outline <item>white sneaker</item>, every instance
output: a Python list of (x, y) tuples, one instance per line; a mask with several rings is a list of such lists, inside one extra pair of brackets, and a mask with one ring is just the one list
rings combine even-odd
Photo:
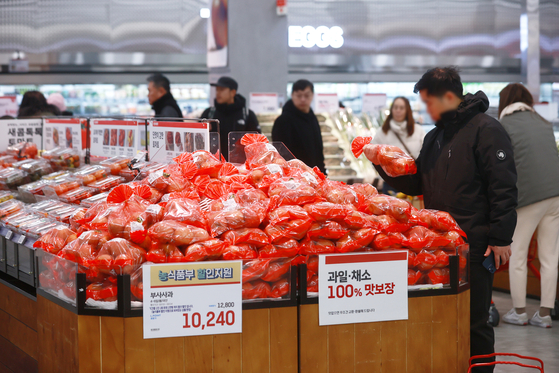
[(545, 328), (551, 328), (552, 326), (552, 321), (551, 316), (549, 316), (541, 317), (540, 315), (538, 310), (530, 320), (529, 322), (531, 325), (540, 327)]
[(513, 307), (508, 313), (503, 316), (502, 320), (506, 323), (523, 326), (528, 324), (528, 318), (527, 313), (524, 313), (520, 314), (516, 313), (515, 309)]

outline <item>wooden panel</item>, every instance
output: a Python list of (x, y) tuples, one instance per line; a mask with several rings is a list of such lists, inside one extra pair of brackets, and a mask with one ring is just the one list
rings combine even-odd
[(12, 289), (0, 283), (0, 308), (32, 329), (37, 331), (37, 302), (32, 300)]
[(143, 317), (125, 318), (124, 321), (124, 341), (125, 363), (125, 370), (127, 373), (148, 372), (155, 372), (155, 345), (153, 339), (143, 339)]
[(458, 353), (457, 349), (458, 339), (457, 314), (457, 295), (449, 295), (447, 296), (440, 296), (432, 297), (433, 307), (433, 340), (432, 344), (433, 348), (433, 372), (457, 372), (457, 363)]
[(6, 338), (9, 338), (9, 331), (8, 324), (9, 326), (10, 315), (4, 311), (0, 309), (0, 336), (2, 336)]
[(174, 373), (184, 371), (184, 338), (180, 338), (173, 338), (155, 339), (155, 371), (158, 373)]
[[(214, 346), (213, 365), (214, 373), (229, 373), (242, 372), (242, 366), (241, 351), (242, 347), (241, 334), (226, 334), (222, 335), (214, 335)], [(245, 320), (246, 323), (249, 320)]]
[(301, 305), (299, 308), (299, 332), (300, 354), (300, 372), (327, 372), (328, 361), (327, 357), (328, 351), (328, 329), (324, 326), (320, 327), (318, 317), (318, 305)]
[(100, 317), (96, 316), (78, 316), (78, 340), (79, 368), (79, 373), (101, 373), (101, 340)]
[(432, 297), (419, 297), (417, 298), (409, 298), (408, 303), (408, 321), (412, 323), (431, 323), (433, 319), (432, 312)]
[(124, 357), (124, 319), (116, 317), (101, 317), (101, 354), (102, 358), (101, 363), (103, 373), (123, 373), (125, 364)]
[(270, 309), (270, 373), (294, 373), (298, 372), (298, 316), (297, 307), (287, 307), (283, 308), (274, 308)]
[(354, 371), (354, 354), (355, 330), (356, 324), (347, 324), (345, 325), (336, 325), (328, 327), (328, 351), (329, 371), (331, 372)]
[(458, 372), (463, 372), (467, 371), (470, 354), (470, 290), (462, 293), (457, 296), (457, 320), (458, 324), (457, 326), (458, 330), (457, 343), (457, 356)]
[(0, 361), (0, 373), (13, 373), (13, 371), (11, 370)]
[(243, 322), (244, 320), (243, 332), (241, 336), (242, 340), (242, 369), (243, 373), (255, 373), (268, 372), (270, 368), (270, 340), (269, 309), (258, 309), (256, 310), (249, 310), (243, 311)]
[(37, 360), (37, 332), (24, 324), (18, 320), (10, 316), (9, 325), (9, 340), (16, 346), (35, 360)]
[(381, 372), (381, 353), (380, 330), (380, 323), (364, 323), (355, 325), (355, 373)]
[(195, 337), (185, 337), (184, 339), (185, 373), (211, 373), (213, 366), (213, 346), (214, 336), (197, 336)]
[[(29, 373), (38, 372), (38, 363), (28, 355), (4, 338), (0, 336), (0, 365), (4, 364), (6, 368), (0, 368), (0, 373), (2, 369), (5, 371), (22, 372)], [(57, 370), (48, 370), (53, 372)]]
[[(435, 373), (443, 371), (432, 369), (433, 351), (432, 340), (432, 323), (408, 323), (407, 328), (407, 341), (400, 341), (407, 344), (407, 372), (433, 372)], [(452, 371), (444, 371), (448, 373)]]
[(405, 341), (407, 337), (407, 321), (390, 321), (390, 322), (381, 322), (381, 355), (382, 371), (383, 373), (398, 372), (406, 372), (406, 367), (407, 363), (405, 358), (406, 354), (407, 346), (403, 341)]
[(38, 342), (38, 364), (40, 372), (58, 372), (71, 373), (78, 372), (78, 316), (71, 312), (40, 296), (37, 299), (38, 310), (37, 314)]

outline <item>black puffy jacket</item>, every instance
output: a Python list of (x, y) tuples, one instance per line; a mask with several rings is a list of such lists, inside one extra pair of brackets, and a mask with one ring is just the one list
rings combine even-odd
[(416, 162), (418, 171), (415, 175), (393, 178), (386, 175), (380, 167), (376, 166), (377, 170), (389, 185), (409, 195), (419, 195), (423, 194), (426, 208), (448, 211), (467, 234), (470, 247), (470, 254), (472, 262), (482, 262), (488, 245), (505, 246), (511, 243), (516, 224), (517, 190), (516, 185), (517, 177), (511, 141), (507, 133), (498, 121), (484, 113), (489, 105), (486, 95), (480, 91), (474, 95), (468, 94), (457, 110), (445, 113), (434, 129), (426, 135), (422, 149)]

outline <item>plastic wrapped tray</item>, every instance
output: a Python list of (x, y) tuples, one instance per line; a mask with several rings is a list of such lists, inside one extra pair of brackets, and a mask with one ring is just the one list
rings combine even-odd
[(88, 198), (98, 193), (96, 189), (83, 186), (65, 193), (59, 196), (60, 200), (67, 203), (78, 204), (84, 199)]
[(109, 169), (111, 174), (117, 176), (118, 176), (121, 170), (128, 168), (128, 163), (132, 160), (128, 157), (120, 156), (116, 156), (100, 162), (100, 165), (105, 167)]
[(95, 189), (98, 193), (102, 192), (109, 191), (113, 188), (124, 182), (124, 178), (123, 178), (119, 176), (110, 175), (110, 176), (87, 185), (89, 186), (88, 187)]

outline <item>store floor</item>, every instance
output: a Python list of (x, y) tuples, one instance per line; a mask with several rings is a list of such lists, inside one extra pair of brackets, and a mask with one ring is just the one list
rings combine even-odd
[[(536, 357), (542, 359), (545, 365), (545, 372), (559, 372), (559, 321), (554, 321), (554, 326), (550, 329), (545, 329), (532, 326), (517, 326), (501, 323), (495, 328), (496, 342), (495, 348), (496, 352), (507, 352)], [(493, 292), (493, 299), (500, 314), (502, 316), (512, 308), (512, 302), (509, 294), (498, 292)], [(498, 365), (494, 373), (522, 373), (537, 372), (538, 370), (506, 365)], [(539, 301), (527, 299), (527, 312), (530, 318), (536, 312), (539, 306)], [(499, 360), (509, 360), (504, 358), (499, 358)]]

